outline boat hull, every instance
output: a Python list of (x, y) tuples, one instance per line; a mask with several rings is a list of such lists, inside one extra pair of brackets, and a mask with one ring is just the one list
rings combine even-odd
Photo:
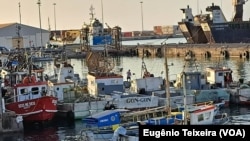
[(250, 22), (248, 21), (244, 21), (246, 22), (241, 22), (237, 23), (237, 27), (236, 28), (236, 23), (232, 22), (218, 24), (214, 24), (210, 25), (210, 30), (211, 28), (212, 35), (216, 43), (250, 43), (250, 28), (245, 28), (250, 26)]
[(43, 121), (47, 121), (52, 120), (54, 116), (57, 111), (57, 97), (45, 96), (39, 98), (28, 100), (18, 102), (14, 102), (7, 104), (6, 105), (6, 109), (12, 111), (13, 111), (18, 115), (23, 116), (23, 118), (24, 122), (28, 122)]
[(194, 25), (193, 23), (189, 22), (179, 22), (178, 25), (179, 25), (182, 32), (188, 43), (198, 43), (198, 44), (202, 43), (206, 43), (208, 42), (204, 32), (203, 31), (201, 26), (199, 25)]

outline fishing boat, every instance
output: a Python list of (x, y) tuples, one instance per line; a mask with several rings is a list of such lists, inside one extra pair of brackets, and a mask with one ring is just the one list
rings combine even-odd
[(227, 21), (220, 7), (220, 6), (212, 4), (212, 6), (207, 6), (206, 11), (210, 13), (206, 14), (202, 14), (204, 13), (199, 14), (194, 17), (193, 17), (192, 13), (192, 9), (188, 7), (184, 9), (183, 10), (182, 8), (184, 20), (183, 18), (182, 21), (178, 23), (181, 30), (188, 43), (197, 43), (195, 44), (204, 43), (249, 43), (250, 41), (250, 30), (249, 25), (250, 27), (250, 22), (248, 21), (243, 21), (243, 8), (244, 4), (249, 0), (232, 0), (233, 5), (235, 10), (233, 16), (232, 21)]
[(181, 73), (177, 74), (176, 80), (174, 84), (174, 87), (178, 90), (183, 90), (185, 86), (188, 95), (189, 94), (194, 95), (195, 99), (195, 103), (199, 103), (209, 101), (214, 101), (214, 103), (220, 103), (224, 102), (225, 107), (229, 106), (230, 97), (230, 93), (228, 92), (229, 80), (227, 82), (225, 78), (229, 77), (229, 75), (231, 79), (232, 75), (232, 71), (230, 68), (218, 66), (212, 67), (207, 67), (203, 70), (199, 70), (196, 63), (194, 59), (191, 60), (187, 61), (186, 62), (185, 67)]
[(1, 76), (4, 80), (2, 90), (2, 94), (5, 100), (5, 104), (6, 110), (15, 112), (19, 116), (23, 116), (24, 123), (31, 122), (43, 122), (52, 120), (54, 116), (57, 111), (57, 98), (53, 95), (49, 95), (48, 92), (47, 81), (45, 80), (43, 75), (44, 69), (32, 64), (32, 62), (27, 62), (25, 58), (24, 59), (22, 55), (18, 54), (10, 57), (5, 67), (1, 71)]
[[(187, 115), (184, 112), (184, 107), (182, 107), (176, 112), (171, 112), (169, 115), (166, 111), (166, 107), (150, 108), (150, 109), (134, 112), (127, 110), (121, 109), (105, 111), (83, 119), (83, 126), (84, 126), (79, 135), (73, 136), (67, 136), (64, 141), (74, 140), (79, 141), (87, 138), (96, 141), (117, 141), (123, 139), (130, 141), (139, 141), (139, 126), (142, 125), (186, 125), (208, 125), (219, 124), (223, 123), (227, 121), (227, 115), (221, 116), (221, 118), (218, 114), (215, 118), (216, 110), (214, 109), (218, 108), (211, 102), (201, 103), (194, 105), (189, 105), (186, 107)], [(184, 120), (184, 116), (182, 115), (186, 115), (187, 119)]]
[[(219, 124), (226, 120), (227, 118), (226, 114), (223, 113), (224, 116), (219, 116), (222, 114), (218, 114), (219, 108), (217, 105), (210, 101), (210, 102), (199, 103), (191, 105), (187, 105), (184, 109), (184, 107), (180, 108), (182, 109), (182, 111), (176, 112), (170, 112), (172, 113), (164, 117), (150, 118), (148, 120), (142, 121), (141, 120), (140, 124), (145, 125), (208, 125)], [(184, 117), (185, 115), (186, 117), (186, 118)]]
[(93, 51), (101, 51), (105, 50), (104, 44), (105, 45), (110, 48), (110, 51), (115, 48), (115, 49), (119, 49), (121, 46), (121, 39), (122, 41), (121, 34), (121, 28), (118, 26), (116, 26), (112, 28), (106, 23), (105, 23), (107, 27), (105, 29), (103, 21), (102, 22), (94, 16), (94, 8), (91, 4), (90, 11), (90, 23), (84, 23), (83, 26), (83, 30), (84, 42), (88, 43), (84, 46), (88, 49), (90, 49)]
[[(23, 117), (24, 122), (42, 122), (52, 120), (54, 116), (57, 111), (57, 98), (53, 96), (49, 95), (47, 95), (47, 82), (45, 81), (37, 81), (37, 79), (35, 75), (31, 76), (26, 75), (26, 77), (24, 72), (18, 72), (10, 74), (10, 78), (13, 80), (22, 81), (19, 83), (14, 84), (13, 87), (8, 87), (8, 85), (6, 85), (6, 89), (5, 96), (9, 98), (5, 99), (6, 106), (6, 110), (13, 111), (18, 115)], [(5, 77), (6, 78), (9, 76)]]

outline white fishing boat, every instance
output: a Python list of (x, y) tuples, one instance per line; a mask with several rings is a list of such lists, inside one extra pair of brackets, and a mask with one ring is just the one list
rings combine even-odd
[[(214, 101), (214, 103), (219, 103), (224, 102), (225, 104), (224, 105), (225, 107), (229, 106), (230, 94), (226, 88), (227, 84), (224, 79), (225, 79), (226, 74), (230, 74), (231, 73), (231, 69), (230, 68), (222, 67), (206, 67), (204, 71), (198, 70), (197, 66), (195, 63), (195, 60), (189, 60), (185, 65), (183, 72), (177, 74), (176, 82), (174, 83), (174, 87), (179, 90), (181, 90), (185, 87), (186, 89), (187, 94), (190, 94), (195, 96), (195, 103), (210, 101)], [(184, 76), (185, 73), (185, 80), (186, 82), (183, 82)], [(196, 65), (194, 67), (193, 64), (194, 64)]]

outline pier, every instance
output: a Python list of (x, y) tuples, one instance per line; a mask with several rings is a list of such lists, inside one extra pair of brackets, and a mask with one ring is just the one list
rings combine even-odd
[[(168, 56), (187, 57), (185, 56), (190, 55), (192, 57), (198, 57), (203, 56), (207, 58), (216, 57), (222, 57), (226, 58), (235, 57), (250, 59), (250, 44), (165, 44), (161, 45), (144, 45), (128, 46), (124, 46), (123, 49), (129, 51), (127, 50), (132, 50), (129, 52), (134, 52), (139, 56), (158, 57), (162, 57), (164, 54)], [(164, 50), (165, 46), (167, 48), (167, 52), (165, 54)]]
[[(221, 44), (173, 44), (151, 45), (147, 45), (141, 44), (133, 45), (123, 45), (120, 49), (112, 48), (108, 48), (108, 52), (110, 56), (136, 56), (140, 57), (144, 56), (149, 57), (162, 57), (165, 55), (172, 57), (184, 57), (188, 56), (193, 57), (203, 57), (207, 58), (216, 57), (220, 57), (228, 59), (228, 58), (235, 57), (246, 59), (250, 59), (250, 43), (230, 43), (226, 44)], [(64, 46), (57, 49), (47, 49), (39, 50), (39, 52), (43, 52), (41, 54), (53, 57), (60, 56), (67, 56), (68, 59), (77, 58), (85, 58), (87, 53), (84, 47), (79, 44), (68, 44)], [(37, 50), (30, 51), (26, 50), (30, 54), (35, 51), (37, 54)], [(103, 50), (93, 50), (95, 51), (104, 52)], [(18, 53), (15, 51), (11, 51), (12, 54)], [(167, 52), (165, 54), (164, 48), (167, 48)]]
[[(4, 103), (3, 101), (5, 100), (0, 100), (1, 101), (0, 104), (0, 135), (5, 133), (16, 132), (23, 132), (23, 125), (22, 118), (16, 115), (15, 112), (9, 111), (5, 111), (4, 107)], [(0, 92), (0, 99), (2, 99), (2, 95)]]

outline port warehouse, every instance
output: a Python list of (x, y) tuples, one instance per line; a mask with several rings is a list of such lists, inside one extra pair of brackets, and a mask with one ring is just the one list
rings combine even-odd
[[(49, 40), (50, 32), (47, 30), (42, 29), (30, 26), (17, 23), (7, 23), (5, 24), (0, 24), (0, 46), (5, 47), (8, 49), (18, 48), (31, 47), (38, 47), (46, 44)], [(42, 36), (42, 41), (41, 38), (41, 34)], [(42, 30), (42, 35), (41, 33)]]

